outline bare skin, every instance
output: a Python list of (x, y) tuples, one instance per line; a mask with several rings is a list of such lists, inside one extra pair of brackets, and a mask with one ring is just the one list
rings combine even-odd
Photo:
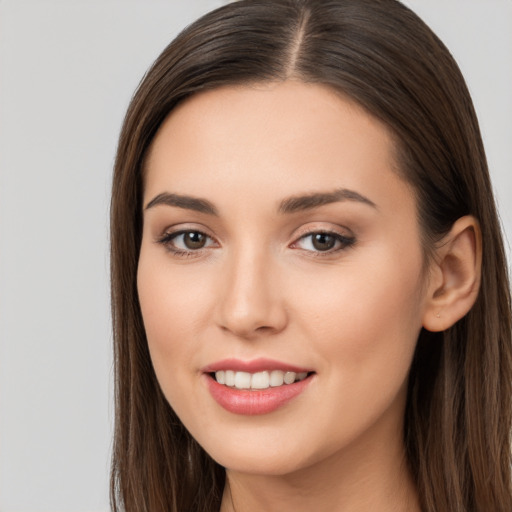
[[(478, 245), (477, 227), (471, 218), (460, 220), (426, 277), (414, 192), (396, 171), (393, 141), (385, 127), (358, 106), (322, 86), (289, 81), (283, 83), (223, 88), (193, 96), (172, 113), (158, 132), (147, 160), (144, 196), (144, 226), (138, 274), (139, 297), (153, 365), (165, 396), (192, 435), (214, 459), (227, 469), (227, 482), (220, 512), (280, 511), (419, 512), (417, 492), (405, 462), (402, 431), (408, 373), (420, 329), (441, 330), (468, 311), (477, 289)], [(210, 394), (207, 366), (231, 358), (247, 362), (265, 358), (308, 369), (308, 382), (301, 394), (270, 413), (248, 414), (227, 410)]]

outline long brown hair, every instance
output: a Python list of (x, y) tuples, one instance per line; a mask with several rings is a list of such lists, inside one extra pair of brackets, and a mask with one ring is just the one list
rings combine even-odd
[(209, 13), (184, 30), (160, 55), (141, 83), (129, 107), (121, 133), (114, 172), (111, 212), (111, 260), (113, 325), (114, 331), (116, 416), (111, 485), (112, 508), (116, 511), (139, 512), (218, 511), (226, 474), (191, 437), (164, 398), (152, 369), (137, 296), (136, 275), (142, 228), (142, 172), (145, 155), (161, 123), (179, 102), (198, 92), (229, 84), (292, 79), (325, 84), (352, 98), (391, 129), (397, 141), (399, 172), (415, 189), (426, 254), (460, 216), (471, 214), (479, 220), (483, 237), (482, 285), (473, 309), (445, 333), (421, 332), (410, 374), (404, 433), (408, 459), (424, 512), (510, 512), (512, 508), (511, 474), (512, 378), (511, 306), (505, 254), (478, 123), (464, 79), (446, 47), (414, 13), (395, 0), (241, 0)]

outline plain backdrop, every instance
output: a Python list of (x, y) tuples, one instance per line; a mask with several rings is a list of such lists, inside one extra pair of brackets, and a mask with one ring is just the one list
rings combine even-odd
[[(109, 312), (108, 241), (108, 206), (112, 164), (121, 122), (130, 98), (145, 70), (178, 31), (206, 11), (227, 2), (217, 0), (0, 0), (0, 512), (103, 512), (108, 510), (108, 476), (112, 426), (111, 343)], [(502, 220), (510, 240), (512, 228), (512, 0), (411, 0), (407, 1), (441, 37), (457, 59), (468, 82), (479, 115)]]

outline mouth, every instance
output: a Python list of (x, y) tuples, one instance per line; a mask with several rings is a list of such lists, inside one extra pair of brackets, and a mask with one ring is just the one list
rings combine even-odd
[(258, 415), (270, 413), (279, 409), (306, 391), (312, 381), (315, 380), (316, 372), (303, 368), (276, 361), (265, 359), (260, 359), (249, 361), (230, 359), (205, 367), (202, 372), (206, 380), (207, 387), (213, 399), (228, 412), (240, 415)]
[(253, 373), (243, 371), (229, 370), (218, 370), (218, 371), (207, 374), (218, 383), (227, 387), (240, 390), (262, 390), (290, 385), (302, 381), (312, 375), (315, 372), (306, 372), (308, 371), (299, 372), (279, 370), (265, 371), (261, 371)]

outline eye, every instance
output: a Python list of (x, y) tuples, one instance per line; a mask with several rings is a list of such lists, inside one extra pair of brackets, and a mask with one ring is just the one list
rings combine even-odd
[(292, 246), (305, 250), (315, 252), (333, 252), (347, 248), (355, 243), (355, 239), (351, 237), (347, 237), (335, 232), (320, 231), (309, 233), (299, 238)]
[(162, 238), (157, 241), (173, 252), (179, 254), (195, 252), (214, 245), (213, 239), (201, 231), (193, 230), (183, 230), (172, 233), (166, 233)]

